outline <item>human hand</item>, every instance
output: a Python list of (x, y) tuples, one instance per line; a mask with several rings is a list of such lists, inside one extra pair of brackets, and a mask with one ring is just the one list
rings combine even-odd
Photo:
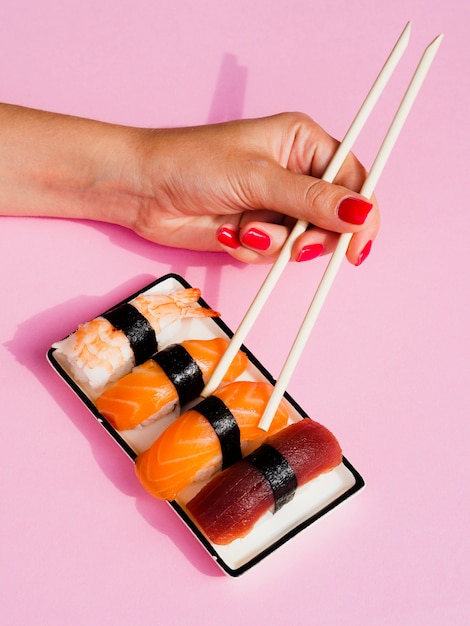
[(304, 260), (333, 251), (339, 233), (353, 233), (347, 253), (348, 260), (357, 265), (366, 258), (379, 227), (379, 212), (375, 201), (369, 203), (357, 193), (366, 177), (365, 170), (353, 155), (349, 154), (333, 185), (319, 179), (339, 144), (319, 126), (304, 114), (287, 113), (265, 118), (170, 130), (139, 129), (3, 104), (0, 108), (0, 128), (2, 139), (0, 154), (0, 214), (45, 216), (88, 219), (121, 224), (149, 240), (165, 245), (200, 250), (224, 250), (237, 259), (246, 262), (271, 262), (276, 258), (296, 220), (303, 219), (312, 225), (292, 246), (292, 260)]
[(303, 114), (285, 113), (270, 117), (189, 128), (162, 130), (142, 130), (139, 134), (141, 170), (137, 178), (136, 194), (139, 198), (138, 208), (130, 225), (140, 236), (165, 245), (207, 251), (224, 250), (238, 260), (251, 263), (271, 262), (276, 258), (296, 220), (307, 220), (312, 226), (296, 240), (292, 250), (292, 260), (302, 261), (332, 252), (340, 232), (354, 233), (347, 252), (347, 259), (356, 266), (364, 260), (378, 231), (380, 219), (377, 205), (374, 199), (370, 202), (357, 193), (366, 178), (365, 169), (352, 154), (348, 156), (333, 184), (322, 181), (321, 177), (339, 144), (317, 124)]

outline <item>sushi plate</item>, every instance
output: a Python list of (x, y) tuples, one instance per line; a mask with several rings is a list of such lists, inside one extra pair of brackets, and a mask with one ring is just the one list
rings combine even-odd
[[(238, 576), (252, 567), (308, 526), (358, 492), (364, 485), (363, 477), (344, 456), (342, 462), (335, 468), (298, 489), (291, 501), (274, 514), (268, 513), (261, 518), (247, 536), (235, 540), (227, 546), (213, 545), (194, 523), (186, 509), (186, 504), (205, 483), (193, 484), (179, 493), (176, 500), (168, 503), (180, 518), (190, 529), (225, 573), (231, 576)], [(91, 391), (74, 380), (66, 362), (58, 351), (53, 347), (47, 353), (48, 361), (69, 387), (75, 393), (121, 449), (132, 461), (152, 444), (177, 415), (173, 413), (145, 427), (122, 431), (118, 431), (97, 411)], [(181, 321), (159, 347), (189, 339), (211, 339), (216, 337), (231, 338), (233, 334), (221, 318), (189, 318)], [(128, 302), (141, 294), (160, 293), (165, 294), (192, 286), (178, 274), (167, 274), (116, 305)], [(239, 378), (245, 380), (275, 382), (272, 376), (246, 347), (242, 346), (249, 359), (248, 368)], [(294, 422), (307, 417), (306, 413), (286, 392), (285, 397), (288, 406), (290, 420)], [(202, 298), (197, 302), (201, 306), (210, 308)]]

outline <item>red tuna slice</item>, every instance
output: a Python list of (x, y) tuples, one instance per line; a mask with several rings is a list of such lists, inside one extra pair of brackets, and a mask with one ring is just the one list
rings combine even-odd
[[(225, 545), (248, 534), (260, 517), (272, 509), (276, 510), (293, 495), (292, 490), (303, 485), (337, 466), (342, 461), (342, 452), (337, 440), (331, 432), (320, 424), (307, 418), (285, 428), (267, 439), (261, 448), (216, 476), (187, 504), (187, 509), (196, 523), (211, 542), (220, 545)], [(272, 460), (276, 456), (287, 469), (287, 492), (282, 483), (282, 469), (278, 471), (272, 465)], [(272, 466), (266, 471), (259, 459), (264, 455), (258, 453), (268, 446), (274, 454), (268, 454), (268, 463)], [(280, 502), (275, 501), (279, 496)]]

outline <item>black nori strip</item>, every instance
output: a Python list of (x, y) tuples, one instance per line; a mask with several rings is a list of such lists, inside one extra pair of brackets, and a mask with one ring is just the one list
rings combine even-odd
[(135, 364), (138, 365), (149, 359), (158, 350), (158, 344), (155, 332), (147, 319), (132, 305), (128, 303), (124, 303), (103, 313), (102, 316), (106, 319), (118, 330), (122, 331), (128, 339), (134, 354), (135, 360)]
[(249, 462), (260, 471), (269, 483), (274, 495), (274, 512), (278, 511), (281, 507), (293, 498), (297, 487), (297, 481), (294, 470), (280, 452), (270, 445), (265, 443), (252, 453), (245, 458)]
[(240, 442), (240, 432), (239, 427), (233, 415), (223, 401), (215, 396), (209, 396), (194, 407), (193, 408), (207, 419), (213, 428), (220, 442), (222, 453), (222, 469), (225, 469), (242, 458)]
[(152, 358), (163, 370), (173, 384), (179, 397), (180, 405), (183, 405), (199, 396), (204, 387), (204, 382), (202, 373), (197, 363), (185, 348), (179, 344), (174, 344), (167, 347), (156, 354)]

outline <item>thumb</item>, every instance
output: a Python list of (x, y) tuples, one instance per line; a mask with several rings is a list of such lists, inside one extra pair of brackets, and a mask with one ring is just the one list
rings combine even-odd
[(259, 207), (274, 211), (298, 219), (305, 220), (323, 229), (340, 233), (347, 232), (355, 232), (359, 230), (374, 207), (374, 204), (359, 194), (339, 185), (333, 184), (314, 177), (293, 172), (275, 163), (252, 176), (253, 183), (258, 187), (257, 191)]

